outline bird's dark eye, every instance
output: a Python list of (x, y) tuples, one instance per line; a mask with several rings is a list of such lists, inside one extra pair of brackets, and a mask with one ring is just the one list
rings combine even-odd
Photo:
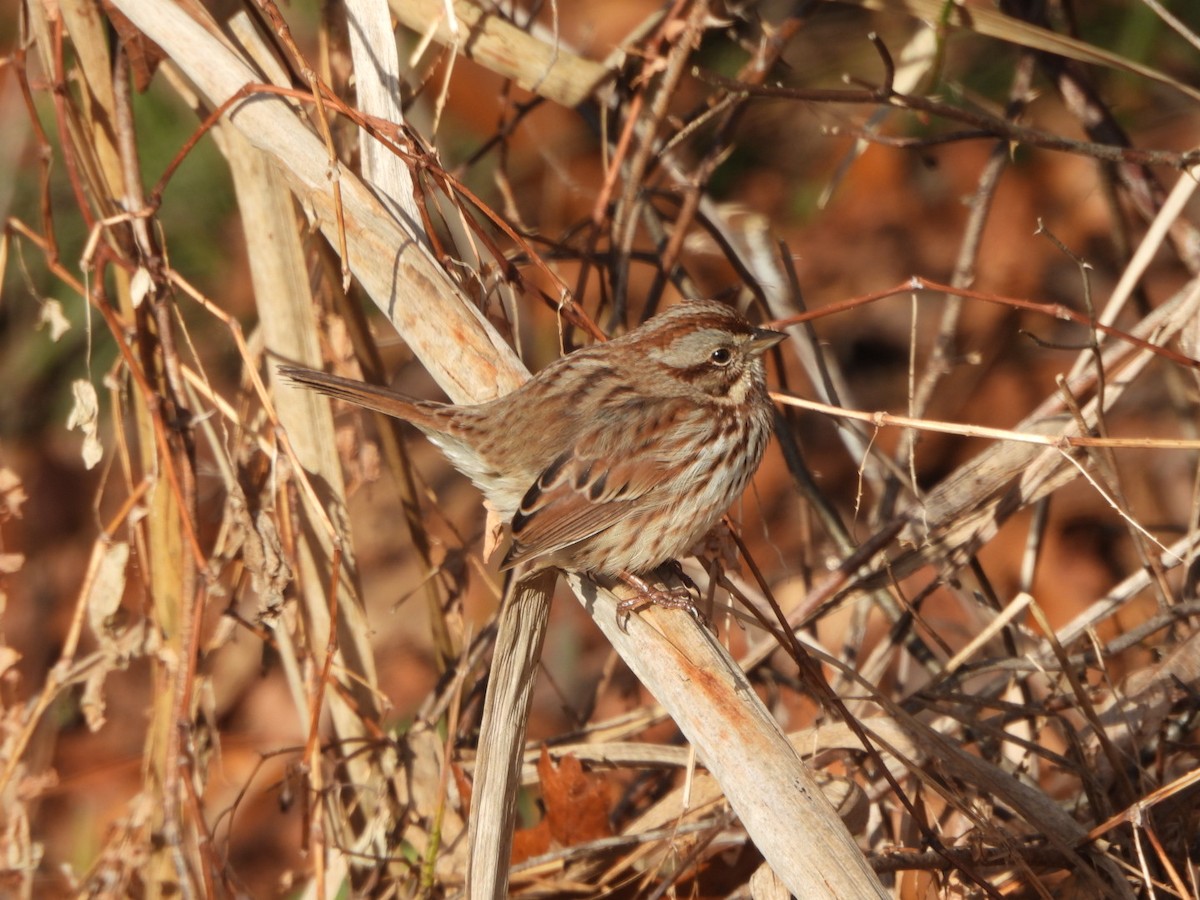
[(710, 353), (710, 362), (717, 366), (723, 367), (729, 364), (732, 359), (732, 353), (730, 349), (723, 347), (719, 347)]

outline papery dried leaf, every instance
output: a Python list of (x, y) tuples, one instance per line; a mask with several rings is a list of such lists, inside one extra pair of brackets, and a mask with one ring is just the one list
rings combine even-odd
[(513, 835), (510, 857), (510, 863), (514, 865), (549, 852), (552, 848), (552, 839), (549, 824), (545, 818), (532, 827), (519, 829)]
[(486, 518), (483, 536), (483, 544), (482, 553), (485, 560), (490, 561), (497, 552), (507, 546), (506, 535), (506, 529), (503, 519), (498, 512), (491, 507), (485, 499), (484, 504), (486, 512)]
[(19, 477), (13, 470), (6, 467), (0, 467), (0, 518), (21, 518), (21, 507), (27, 499), (22, 483)]
[(103, 456), (103, 448), (99, 439), (95, 433), (85, 435), (81, 455), (86, 468), (90, 470), (95, 467)]
[(612, 835), (609, 813), (611, 805), (611, 792), (606, 781), (584, 772), (578, 757), (564, 756), (556, 767), (544, 746), (537, 766), (546, 815), (535, 827), (518, 830), (514, 835), (511, 858), (516, 863), (545, 853), (556, 847), (566, 847)]
[(57, 772), (51, 768), (34, 774), (28, 774), (22, 773), (18, 783), (17, 794), (21, 801), (26, 802), (36, 799), (59, 786), (60, 782)]
[(741, 562), (736, 543), (727, 529), (721, 526), (712, 529), (699, 541), (691, 549), (690, 553), (700, 557), (704, 560), (714, 559), (719, 561), (723, 570), (727, 572), (742, 572)]
[(139, 267), (131, 280), (129, 289), (132, 303), (135, 308), (140, 306), (145, 299), (150, 293), (153, 287), (153, 280), (149, 270), (144, 267)]
[(254, 537), (247, 536), (244, 554), (244, 559), (252, 577), (252, 583), (260, 599), (260, 616), (276, 611), (283, 606), (283, 591), (292, 579), (292, 571), (289, 566), (276, 527), (275, 521), (269, 513), (261, 512), (256, 516)]
[(103, 456), (103, 449), (98, 437), (98, 398), (95, 388), (89, 381), (78, 379), (73, 382), (72, 389), (75, 402), (67, 423), (68, 430), (78, 428), (84, 433), (84, 441), (82, 449), (82, 458), (87, 469), (93, 468)]
[(570, 846), (613, 835), (609, 816), (612, 801), (610, 785), (607, 780), (597, 775), (586, 773), (579, 759), (571, 755), (563, 756), (556, 768), (544, 746), (538, 769), (546, 815), (552, 837), (561, 846)]
[(75, 402), (67, 423), (68, 429), (80, 428), (86, 431), (89, 424), (93, 426), (98, 416), (98, 400), (96, 390), (90, 382), (77, 378), (72, 385), (72, 390)]
[(65, 333), (70, 330), (71, 324), (64, 314), (61, 303), (52, 299), (47, 299), (42, 304), (37, 325), (39, 330), (44, 326), (49, 329), (49, 335), (52, 341), (58, 342)]
[(106, 703), (103, 693), (103, 689), (110, 667), (103, 663), (92, 668), (88, 675), (84, 684), (84, 689), (80, 699), (80, 707), (89, 730), (94, 733), (100, 730), (105, 724)]
[(87, 614), (90, 627), (105, 649), (110, 651), (114, 649), (114, 642), (109, 621), (119, 608), (125, 587), (127, 566), (130, 553), (129, 544), (122, 542), (115, 542), (107, 545), (98, 543), (93, 553), (101, 553), (87, 597)]

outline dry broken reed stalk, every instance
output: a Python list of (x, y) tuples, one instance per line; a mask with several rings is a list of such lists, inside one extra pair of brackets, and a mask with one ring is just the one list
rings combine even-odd
[[(29, 1), (21, 46), (8, 58), (35, 148), (28, 171), (45, 179), (35, 220), (8, 217), (2, 258), (40, 256), (48, 277), (95, 318), (87, 348), (114, 348), (117, 362), (76, 382), (75, 412), (89, 464), (106, 452), (88, 565), (76, 575), (63, 636), (44, 670), (20, 669), (21, 640), (2, 647), (8, 687), (0, 761), (6, 877), (16, 891), (233, 895), (263, 876), (325, 897), (347, 890), (384, 896), (710, 892), (744, 884), (757, 895), (872, 896), (926, 889), (977, 894), (1196, 895), (1193, 812), (1196, 605), (1189, 572), (1196, 542), (1194, 406), (1197, 240), (1185, 210), (1190, 172), (1164, 197), (1145, 164), (1191, 166), (1188, 153), (1123, 149), (1123, 134), (1079, 70), (1029, 52), (1014, 63), (1007, 118), (921, 90), (947, 64), (944, 36), (918, 28), (896, 63), (884, 38), (871, 37), (882, 79), (864, 88), (763, 88), (813, 23), (724, 21), (707, 2), (677, 3), (637, 23), (621, 52), (596, 62), (560, 38), (557, 8), (528, 22), (466, 3), (395, 3), (392, 13), (439, 55), (441, 68), (401, 65), (385, 6), (361, 0), (328, 10), (319, 65), (301, 52), (280, 9), (267, 1), (217, 22), (198, 6), (115, 0), (109, 10)], [(740, 576), (720, 541), (693, 577), (729, 590), (749, 611), (719, 606), (720, 639), (685, 616), (655, 610), (618, 629), (611, 595), (577, 575), (565, 579), (629, 669), (657, 700), (613, 715), (620, 691), (605, 677), (551, 758), (523, 741), (544, 656), (552, 578), (527, 584), (480, 630), (472, 629), (458, 559), (487, 570), (439, 527), (392, 422), (378, 425), (385, 464), (398, 481), (415, 558), (404, 591), (424, 596), (436, 681), (402, 728), (391, 722), (381, 671), (400, 650), (373, 637), (361, 547), (345, 479), (378, 465), (315, 395), (273, 387), (274, 362), (326, 363), (383, 378), (379, 349), (347, 286), (373, 301), (452, 400), (476, 401), (519, 384), (525, 369), (508, 341), (527, 319), (565, 345), (593, 326), (585, 311), (628, 324), (671, 295), (699, 295), (735, 272), (731, 297), (796, 325), (778, 375), (805, 379), (833, 417), (862, 389), (803, 315), (792, 257), (758, 219), (716, 203), (713, 181), (753, 110), (765, 99), (864, 105), (964, 122), (997, 142), (979, 175), (937, 330), (907, 319), (905, 415), (842, 423), (834, 441), (807, 436), (849, 488), (816, 483), (795, 447), (798, 424), (780, 416), (784, 458), (812, 510), (769, 519)], [(1047, 436), (1045, 447), (975, 428), (971, 402), (959, 434), (990, 437), (989, 447), (922, 484), (920, 425), (953, 398), (986, 398), (990, 384), (962, 364), (961, 345), (979, 341), (966, 288), (987, 256), (983, 235), (1014, 142), (1115, 161), (1114, 191), (1150, 225), (1103, 309), (1091, 307), (1087, 271), (1071, 281), (1084, 324), (1037, 347), (1044, 365), (1070, 341), (1084, 342), (1051, 391), (1016, 410), (1009, 431)], [(604, 122), (590, 161), (596, 179), (555, 236), (498, 165), (495, 214), (428, 147), (459, 99), (451, 75), (471, 65), (496, 72), (530, 93), (508, 100), (493, 144), (507, 154), (513, 131), (538, 103), (575, 107)], [(134, 84), (153, 77), (212, 126), (243, 225), (252, 306), (197, 288), (167, 252), (196, 237), (161, 227), (170, 199), (138, 159), (151, 125), (137, 113)], [(46, 869), (49, 815), (38, 808), (56, 769), (54, 709), (70, 704), (98, 735), (126, 701), (113, 687), (130, 666), (147, 681), (138, 778), (94, 850), (59, 877)], [(1066, 583), (1044, 538), (1049, 505), (1075, 503), (1097, 497), (1128, 556), (1064, 627), (1047, 608)], [(976, 32), (1126, 71), (1195, 97), (1179, 80), (1009, 14), (979, 16)], [(223, 719), (258, 695), (246, 650), (259, 651), (280, 692), (271, 732), (252, 736), (256, 764), (231, 777), (239, 743)], [(1017, 125), (1040, 65), (1090, 131), (1086, 143)], [(239, 823), (277, 794), (292, 833), (267, 876), (237, 859), (255, 841)], [(524, 832), (509, 867), (518, 792), (538, 785), (554, 843)], [(0, 457), (0, 522), (7, 540), (30, 510), (15, 472)], [(691, 77), (705, 42), (735, 47), (747, 50), (737, 78)], [(1191, 453), (1175, 474), (1145, 475), (1110, 436), (1131, 431), (1144, 453)], [(426, 78), (429, 132), (405, 123), (395, 84)], [(1013, 577), (997, 581), (989, 552), (1017, 525), (1029, 533)], [(30, 563), (0, 546), (3, 587), (28, 601)], [(87, 232), (82, 280), (58, 241), (65, 221)], [(928, 148), (948, 139), (901, 137), (856, 125), (860, 142)], [(833, 319), (872, 329), (890, 316), (878, 300)], [(1168, 292), (1143, 275), (1154, 254), (1169, 255), (1175, 284)], [(695, 754), (644, 737), (667, 716)], [(50, 157), (63, 160), (70, 203), (51, 191)], [(897, 422), (914, 436), (884, 448), (877, 429)], [(92, 384), (104, 381), (112, 410), (104, 420)], [(1026, 326), (1046, 334), (1053, 324), (1034, 310)], [(1155, 302), (1124, 310), (1134, 286)]]

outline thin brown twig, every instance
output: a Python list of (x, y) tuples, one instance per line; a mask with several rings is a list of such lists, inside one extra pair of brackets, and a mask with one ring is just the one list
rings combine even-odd
[(897, 92), (886, 85), (871, 89), (788, 88), (779, 86), (746, 84), (696, 67), (692, 74), (707, 83), (733, 93), (740, 92), (751, 98), (865, 105), (882, 105), (926, 114), (968, 125), (971, 129), (927, 138), (899, 138), (884, 136), (871, 131), (862, 131), (858, 136), (871, 141), (899, 147), (918, 147), (989, 138), (1049, 150), (1069, 153), (1107, 162), (1167, 167), (1182, 171), (1200, 163), (1200, 149), (1181, 152), (1151, 150), (1070, 139), (925, 97)]
[(1020, 298), (963, 288), (937, 282), (922, 276), (913, 276), (908, 280), (889, 288), (823, 306), (819, 308), (772, 322), (770, 327), (781, 328), (843, 312), (893, 296), (925, 291), (948, 294), (989, 303), (1037, 312), (1056, 319), (1070, 321), (1087, 326), (1139, 349), (1147, 351), (1175, 364), (1191, 369), (1200, 370), (1200, 360), (1148, 341), (1121, 329), (1093, 321), (1090, 317), (1057, 303), (1041, 303)]

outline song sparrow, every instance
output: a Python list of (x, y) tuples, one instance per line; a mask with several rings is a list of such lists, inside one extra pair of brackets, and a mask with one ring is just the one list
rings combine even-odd
[[(676, 592), (653, 591), (639, 576), (682, 554), (705, 535), (743, 491), (760, 462), (771, 431), (771, 412), (761, 355), (786, 335), (754, 327), (729, 307), (714, 301), (690, 301), (670, 308), (624, 336), (577, 351), (555, 361), (514, 392), (483, 404), (464, 406), (413, 400), (379, 387), (307, 369), (280, 366), (283, 376), (326, 394), (406, 420), (424, 432), (456, 468), (472, 480), (511, 528), (513, 542), (500, 568), (505, 569), (523, 562), (621, 578), (636, 587), (643, 601), (684, 606)], [(641, 604), (637, 599), (622, 604), (622, 612)]]

